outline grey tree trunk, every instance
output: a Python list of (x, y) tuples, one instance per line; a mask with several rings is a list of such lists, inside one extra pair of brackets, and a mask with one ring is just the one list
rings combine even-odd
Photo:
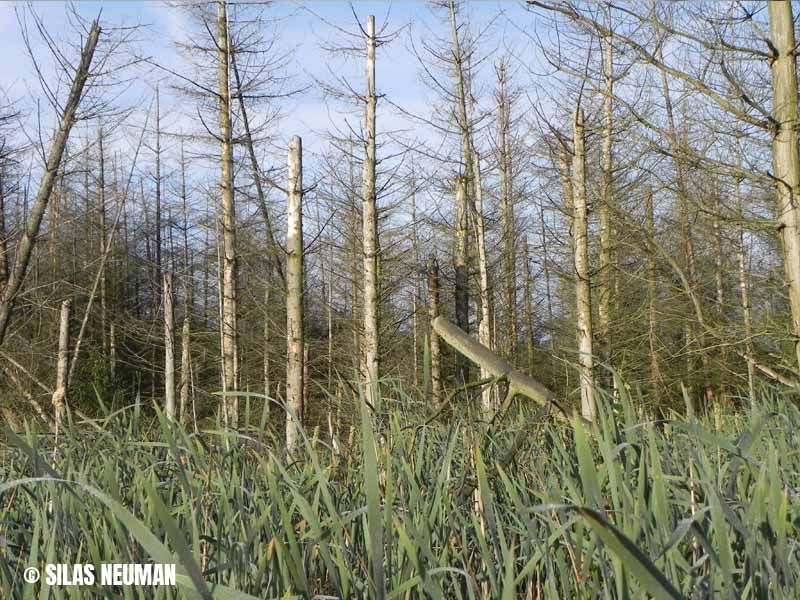
[(526, 339), (529, 372), (533, 373), (535, 365), (535, 331), (534, 326), (535, 322), (533, 305), (534, 301), (533, 294), (533, 276), (531, 270), (528, 239), (523, 237), (524, 282), (524, 295)]
[(578, 106), (574, 116), (574, 134), (573, 139), (574, 151), (572, 175), (573, 201), (573, 220), (572, 233), (574, 244), (574, 263), (576, 287), (577, 331), (581, 396), (581, 415), (589, 421), (594, 421), (596, 409), (594, 394), (594, 369), (593, 336), (591, 302), (591, 287), (588, 252), (588, 217), (585, 172), (585, 131), (583, 110)]
[[(475, 221), (476, 244), (478, 252), (480, 287), (481, 319), (478, 328), (478, 336), (481, 343), (488, 348), (492, 350), (492, 337), (491, 333), (492, 311), (487, 257), (485, 241), (485, 228), (483, 210), (483, 199), (480, 172), (480, 155), (475, 151), (473, 155), (474, 161), (473, 172), (475, 179), (475, 211), (474, 215)], [(486, 385), (482, 390), (482, 399), (483, 409), (488, 412), (494, 408), (492, 398), (493, 386)], [(481, 379), (486, 379), (490, 374), (481, 366)]]
[(374, 16), (370, 15), (367, 19), (366, 32), (366, 75), (367, 87), (365, 97), (365, 136), (364, 145), (365, 155), (363, 163), (362, 184), (362, 220), (364, 296), (363, 313), (364, 321), (363, 332), (364, 382), (367, 402), (373, 407), (377, 407), (380, 399), (379, 386), (378, 271), (378, 257), (379, 247), (377, 227), (376, 190), (376, 112), (375, 53), (376, 45)]
[[(459, 40), (455, 0), (449, 0), (448, 4), (451, 30), (452, 56), (456, 88), (456, 102), (455, 113), (460, 135), (462, 159), (464, 175), (456, 181), (456, 228), (455, 283), (455, 311), (456, 323), (463, 331), (470, 332), (469, 313), (469, 242), (468, 225), (472, 204), (471, 192), (474, 185), (471, 130), (467, 109), (468, 84), (464, 70), (465, 59)], [(457, 383), (460, 385), (469, 382), (470, 364), (466, 358), (459, 354), (456, 357)]]
[(496, 69), (499, 87), (498, 111), (499, 115), (498, 140), (500, 179), (502, 244), (503, 250), (504, 285), (504, 300), (506, 315), (506, 340), (505, 349), (506, 355), (512, 362), (516, 352), (517, 333), (516, 286), (517, 282), (516, 267), (516, 238), (513, 196), (511, 152), (508, 138), (510, 133), (510, 100), (508, 95), (505, 66), (501, 61)]
[[(221, 142), (221, 201), (222, 223), (222, 303), (222, 355), (224, 378), (222, 391), (227, 392), (238, 390), (237, 337), (236, 241), (236, 233), (233, 176), (233, 158), (229, 77), (230, 51), (226, 1), (220, 0), (217, 4), (218, 88), (219, 108), (219, 135)], [(238, 428), (238, 398), (234, 396), (226, 396), (222, 399), (226, 404), (227, 426), (234, 428)]]
[(94, 21), (85, 42), (64, 109), (60, 116), (59, 124), (48, 155), (42, 180), (36, 197), (29, 211), (24, 231), (17, 246), (14, 264), (0, 295), (0, 346), (4, 341), (16, 298), (24, 282), (32, 253), (39, 231), (42, 220), (48, 206), (70, 132), (75, 122), (76, 114), (90, 70), (92, 61), (101, 31), (98, 21)]
[[(99, 253), (101, 257), (105, 252), (107, 241), (105, 185), (104, 133), (101, 125), (98, 132), (98, 174), (97, 191), (98, 195), (97, 206), (99, 233)], [(101, 332), (103, 352), (103, 356), (106, 363), (106, 367), (110, 367), (110, 339), (108, 327), (108, 291), (106, 271), (104, 268), (101, 275), (99, 292), (100, 300)]]
[(286, 422), (286, 444), (287, 452), (291, 452), (295, 449), (300, 433), (304, 410), (304, 357), (303, 292), (303, 252), (302, 207), (303, 196), (302, 179), (302, 140), (296, 136), (290, 140), (288, 158), (288, 183), (287, 230), (286, 247), (287, 251), (286, 268), (287, 291), (286, 296), (287, 326), (287, 363), (286, 386), (287, 413)]
[(190, 381), (191, 369), (191, 331), (190, 318), (187, 314), (184, 318), (182, 327), (181, 338), (181, 347), (180, 400), (178, 418), (181, 423), (185, 423), (187, 406), (189, 406)]
[(71, 300), (67, 299), (62, 302), (60, 314), (56, 379), (56, 383), (51, 400), (54, 410), (54, 417), (56, 432), (60, 430), (63, 418), (64, 408), (67, 401), (68, 391), (69, 342), (69, 324), (71, 304)]
[(165, 396), (165, 413), (168, 419), (174, 421), (177, 414), (175, 380), (175, 337), (174, 314), (173, 277), (171, 271), (163, 274), (163, 299), (164, 321), (165, 365), (164, 374)]
[[(440, 406), (442, 399), (441, 352), (438, 335), (431, 325), (429, 329), (429, 349), (430, 371), (431, 401), (434, 406)], [(431, 255), (427, 263), (427, 301), (429, 322), (432, 323), (439, 315), (439, 266), (435, 256)]]
[(611, 310), (614, 286), (613, 246), (611, 216), (614, 202), (612, 186), (613, 144), (613, 53), (611, 35), (604, 38), (604, 81), (602, 161), (602, 198), (599, 209), (600, 225), (599, 279), (598, 320), (598, 336), (600, 340), (600, 359), (608, 365), (611, 355)]
[[(457, 215), (456, 222), (456, 243), (454, 263), (455, 271), (455, 308), (456, 324), (464, 331), (469, 332), (469, 227), (468, 223), (469, 211), (469, 205), (467, 197), (467, 183), (465, 177), (457, 177), (455, 190)], [(469, 382), (469, 363), (463, 355), (458, 355), (456, 360), (457, 370), (457, 384), (462, 385)]]
[(752, 359), (753, 355), (753, 334), (748, 272), (748, 255), (744, 229), (742, 224), (744, 216), (742, 209), (741, 191), (740, 187), (741, 183), (738, 179), (736, 185), (736, 196), (739, 214), (738, 237), (738, 275), (742, 310), (745, 332), (744, 342), (746, 355), (748, 379), (748, 392), (752, 409), (756, 407), (755, 382), (755, 367)]
[(798, 97), (796, 63), (796, 44), (793, 14), (791, 2), (783, 0), (768, 3), (771, 45), (774, 55), (771, 65), (772, 75), (774, 128), (772, 145), (773, 161), (773, 175), (776, 181), (776, 185), (780, 233), (783, 244), (785, 278), (787, 283), (792, 319), (796, 358), (800, 366), (800, 205), (800, 156), (798, 146)]

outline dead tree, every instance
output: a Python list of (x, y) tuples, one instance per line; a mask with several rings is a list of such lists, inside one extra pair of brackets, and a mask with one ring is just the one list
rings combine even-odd
[(378, 288), (378, 260), (379, 246), (377, 226), (376, 191), (376, 107), (377, 101), (375, 77), (375, 56), (376, 44), (374, 15), (367, 18), (366, 35), (366, 83), (364, 127), (365, 131), (364, 147), (365, 153), (363, 164), (362, 183), (363, 270), (364, 283), (363, 324), (363, 373), (367, 402), (373, 407), (377, 408), (379, 399)]
[(164, 380), (165, 390), (165, 413), (167, 418), (174, 421), (176, 417), (175, 361), (175, 338), (174, 315), (173, 278), (169, 271), (163, 274), (163, 300), (164, 322), (165, 362)]
[(101, 31), (98, 21), (94, 20), (81, 54), (80, 60), (76, 69), (69, 95), (59, 118), (59, 124), (48, 155), (42, 180), (36, 197), (30, 209), (23, 234), (17, 246), (14, 264), (0, 295), (0, 345), (4, 340), (16, 299), (25, 279), (42, 220), (46, 211), (61, 164), (62, 157), (72, 128), (76, 120), (76, 114), (90, 71), (92, 61)]
[(580, 106), (575, 109), (574, 120), (574, 135), (573, 140), (574, 150), (572, 174), (573, 213), (572, 232), (574, 247), (574, 262), (576, 295), (577, 329), (581, 398), (581, 415), (589, 421), (593, 421), (595, 416), (593, 335), (591, 303), (591, 285), (588, 252), (588, 217), (585, 170), (585, 131), (583, 110)]
[(287, 321), (286, 329), (287, 341), (286, 393), (287, 410), (286, 415), (286, 447), (289, 454), (295, 449), (300, 433), (304, 411), (304, 361), (303, 268), (303, 236), (302, 213), (303, 192), (302, 167), (302, 140), (296, 136), (290, 141), (288, 154), (287, 215), (286, 303)]
[[(229, 69), (230, 59), (230, 45), (228, 31), (227, 6), (225, 0), (219, 0), (217, 4), (218, 99), (219, 103), (219, 136), (221, 147), (221, 201), (222, 223), (222, 311), (222, 334), (223, 392), (232, 392), (238, 389), (237, 322), (236, 255), (236, 228), (233, 177), (233, 147), (231, 121), (231, 105)], [(234, 395), (224, 395), (226, 424), (233, 428), (238, 428), (238, 397)]]
[(61, 303), (58, 345), (57, 365), (56, 374), (56, 385), (52, 395), (51, 402), (54, 409), (54, 418), (56, 433), (60, 430), (65, 406), (67, 402), (68, 392), (69, 341), (69, 326), (71, 303), (71, 299), (66, 299)]

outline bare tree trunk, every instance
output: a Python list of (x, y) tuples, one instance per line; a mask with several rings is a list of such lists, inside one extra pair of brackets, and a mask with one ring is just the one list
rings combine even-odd
[(286, 444), (287, 452), (292, 452), (296, 446), (303, 417), (304, 369), (303, 284), (303, 253), (302, 208), (303, 195), (302, 182), (302, 140), (296, 136), (290, 141), (288, 160), (288, 194), (287, 223), (288, 227), (286, 243), (287, 250), (286, 269), (287, 290), (286, 299), (287, 323), (287, 363), (286, 386), (287, 411), (286, 424)]
[(526, 236), (523, 240), (524, 279), (526, 343), (528, 358), (528, 366), (530, 373), (534, 373), (535, 361), (535, 333), (534, 324), (535, 322), (533, 304), (534, 300), (533, 295), (533, 277), (531, 269), (528, 240)]
[(69, 342), (69, 324), (71, 303), (71, 299), (66, 299), (61, 304), (58, 346), (57, 364), (56, 385), (52, 395), (51, 402), (54, 409), (54, 417), (56, 433), (60, 430), (64, 411), (64, 407), (67, 401), (68, 391)]
[[(429, 329), (429, 346), (431, 401), (434, 406), (439, 406), (442, 401), (441, 354), (438, 335), (431, 325)], [(427, 301), (429, 322), (432, 323), (439, 315), (439, 267), (435, 256), (431, 255), (427, 261)]]
[(0, 290), (5, 285), (8, 277), (9, 262), (8, 257), (8, 240), (6, 230), (6, 188), (5, 184), (6, 176), (5, 166), (0, 166)]
[[(271, 302), (271, 282), (269, 279), (265, 282), (264, 297), (264, 308), (265, 314), (264, 318), (263, 339), (263, 379), (264, 393), (267, 399), (271, 397), (272, 388), (271, 383), (271, 349), (272, 345), (271, 314), (270, 308)], [(268, 415), (271, 407), (269, 400), (265, 400), (266, 404), (266, 411)]]
[(413, 276), (414, 280), (414, 287), (412, 300), (413, 322), (413, 352), (414, 368), (413, 372), (414, 380), (414, 387), (418, 388), (420, 383), (419, 374), (419, 349), (420, 327), (420, 308), (421, 292), (420, 273), (421, 265), (420, 261), (418, 227), (416, 204), (416, 179), (415, 181), (412, 165), (412, 188), (411, 197), (412, 219), (412, 253), (414, 268)]
[(181, 357), (180, 390), (180, 399), (178, 419), (183, 424), (186, 418), (186, 410), (189, 404), (190, 381), (191, 361), (191, 329), (190, 318), (187, 314), (184, 318), (182, 327), (181, 338)]
[(109, 326), (109, 372), (112, 383), (116, 378), (117, 349), (116, 340), (116, 329), (114, 321), (112, 320)]
[(583, 108), (577, 107), (574, 117), (574, 152), (572, 176), (573, 198), (574, 205), (572, 234), (574, 242), (574, 263), (576, 283), (577, 335), (578, 341), (581, 399), (581, 415), (589, 421), (594, 421), (596, 409), (594, 394), (594, 372), (593, 337), (591, 303), (591, 286), (588, 253), (588, 218), (585, 173), (585, 138)]
[[(454, 264), (455, 268), (455, 313), (457, 326), (463, 330), (469, 333), (469, 258), (468, 227), (469, 204), (467, 198), (465, 177), (458, 177), (456, 181), (456, 187), (455, 191), (457, 215), (456, 224), (456, 244)], [(457, 385), (463, 385), (469, 382), (469, 363), (463, 355), (458, 355), (456, 360), (457, 370)]]
[[(237, 339), (236, 241), (236, 233), (233, 176), (233, 158), (229, 77), (230, 49), (226, 2), (219, 0), (217, 4), (217, 39), (219, 70), (218, 74), (219, 120), (221, 147), (221, 176), (223, 245), (222, 260), (222, 355), (224, 366), (224, 378), (223, 391), (228, 392), (238, 390)], [(238, 428), (238, 398), (234, 396), (225, 396), (223, 401), (227, 403), (228, 426)]]
[(372, 407), (378, 408), (380, 396), (379, 392), (378, 309), (378, 267), (377, 260), (379, 249), (377, 226), (376, 191), (375, 173), (376, 167), (376, 106), (377, 100), (375, 82), (375, 51), (376, 45), (374, 16), (370, 15), (367, 20), (366, 32), (366, 77), (367, 81), (365, 117), (365, 156), (363, 164), (362, 185), (362, 208), (364, 299), (363, 314), (364, 318), (363, 341), (364, 370), (363, 374), (367, 401)]
[(176, 417), (175, 363), (174, 299), (173, 292), (173, 277), (171, 271), (163, 274), (163, 297), (164, 319), (165, 363), (164, 379), (165, 391), (165, 413), (168, 419), (174, 421)]
[(800, 205), (800, 156), (798, 146), (798, 97), (796, 63), (796, 45), (793, 14), (791, 2), (785, 1), (768, 2), (771, 45), (774, 55), (771, 65), (772, 74), (774, 131), (772, 148), (774, 176), (776, 183), (780, 232), (783, 245), (785, 278), (788, 287), (797, 362), (800, 366)]
[[(458, 31), (455, 0), (449, 0), (449, 9), (451, 32), (453, 65), (456, 87), (456, 118), (460, 133), (462, 158), (464, 176), (457, 179), (456, 186), (456, 228), (455, 285), (455, 310), (456, 324), (465, 332), (470, 332), (469, 315), (469, 260), (468, 221), (472, 205), (471, 189), (474, 184), (471, 131), (467, 109), (468, 85), (464, 69), (465, 60), (461, 48)], [(456, 357), (457, 383), (460, 385), (469, 382), (470, 363), (466, 358), (459, 354)]]
[(158, 307), (162, 304), (159, 295), (159, 288), (162, 284), (163, 279), (162, 274), (162, 201), (161, 178), (161, 140), (160, 117), (160, 95), (158, 85), (156, 89), (155, 124), (156, 141), (155, 154), (155, 198), (154, 251), (155, 259), (154, 268), (155, 270), (153, 283), (154, 296), (153, 300), (154, 308), (154, 314), (157, 314)]
[[(97, 209), (99, 221), (99, 250), (101, 257), (105, 252), (107, 243), (105, 198), (104, 145), (103, 147), (104, 133), (101, 126), (98, 132), (98, 166), (99, 170), (98, 183), (98, 196)], [(107, 299), (108, 291), (106, 269), (102, 270), (99, 288), (103, 353), (107, 368), (109, 366), (110, 358), (110, 344), (108, 326), (108, 303)]]
[(70, 132), (74, 124), (76, 112), (88, 77), (93, 56), (99, 39), (100, 29), (98, 22), (94, 21), (87, 37), (64, 109), (60, 116), (59, 125), (51, 146), (40, 188), (28, 215), (24, 232), (17, 246), (14, 264), (0, 296), (0, 346), (4, 340), (17, 295), (23, 284), (41, 223), (49, 202)]
[[(648, 253), (647, 262), (648, 282), (648, 332), (651, 400), (656, 398), (660, 389), (661, 377), (658, 356), (658, 303), (657, 280), (657, 268), (655, 259), (652, 253)], [(645, 209), (645, 220), (648, 236), (655, 238), (655, 226), (654, 209), (652, 188), (647, 186), (644, 193)]]
[(517, 335), (516, 286), (517, 281), (516, 270), (516, 239), (513, 197), (511, 153), (508, 137), (510, 128), (510, 100), (508, 96), (505, 68), (505, 64), (501, 61), (496, 68), (499, 86), (499, 117), (498, 136), (501, 206), (501, 223), (503, 247), (504, 282), (504, 302), (506, 309), (506, 337), (505, 354), (513, 364), (516, 351)]
[[(480, 284), (481, 318), (478, 329), (478, 336), (481, 343), (488, 348), (492, 349), (491, 323), (492, 315), (487, 255), (485, 244), (485, 238), (481, 178), (480, 173), (480, 155), (475, 151), (473, 155), (474, 161), (473, 172), (475, 179), (475, 218), (476, 244), (478, 252)], [(493, 386), (487, 386), (482, 387), (482, 399), (483, 409), (488, 412), (492, 410), (492, 398)], [(481, 367), (481, 380), (490, 377), (485, 369)]]
[(599, 207), (600, 225), (599, 279), (598, 320), (598, 334), (600, 341), (600, 360), (609, 365), (611, 354), (611, 310), (614, 286), (613, 259), (613, 246), (611, 217), (614, 202), (612, 185), (613, 143), (613, 53), (611, 36), (605, 36), (604, 41), (604, 59), (603, 72), (605, 86), (603, 104), (602, 178), (602, 200)]
[(736, 196), (739, 214), (738, 237), (738, 272), (740, 293), (745, 333), (744, 345), (747, 357), (748, 391), (751, 408), (755, 408), (756, 404), (755, 385), (755, 367), (752, 359), (753, 353), (753, 336), (751, 306), (750, 301), (748, 274), (748, 256), (744, 230), (742, 223), (743, 219), (742, 205), (740, 185), (742, 181), (736, 180)]

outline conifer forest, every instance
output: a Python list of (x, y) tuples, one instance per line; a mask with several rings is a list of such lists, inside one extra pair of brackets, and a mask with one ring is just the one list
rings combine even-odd
[(799, 2), (788, 0), (512, 0), (502, 1), (107, 0), (0, 3), (0, 432), (0, 599), (317, 599), (800, 598), (800, 122), (797, 67)]

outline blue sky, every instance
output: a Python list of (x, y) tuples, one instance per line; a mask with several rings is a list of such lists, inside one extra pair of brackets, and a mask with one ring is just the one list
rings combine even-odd
[[(336, 27), (356, 32), (353, 10), (363, 21), (368, 14), (375, 14), (378, 27), (388, 19), (387, 32), (403, 28), (403, 33), (391, 43), (378, 49), (377, 74), (379, 92), (411, 113), (425, 115), (430, 111), (434, 97), (421, 81), (419, 65), (409, 49), (409, 34), (417, 40), (431, 30), (446, 36), (447, 30), (426, 2), (308, 2), (278, 1), (268, 11), (281, 19), (278, 44), (284, 48), (292, 48), (292, 59), (288, 69), (298, 87), (310, 84), (315, 77), (329, 80), (328, 67), (340, 74), (345, 74), (358, 90), (363, 86), (363, 59), (340, 60), (331, 58), (320, 46), (341, 41), (344, 36)], [(74, 8), (84, 17), (91, 18), (102, 9), (104, 21), (117, 25), (143, 24), (147, 26), (140, 35), (140, 51), (177, 70), (183, 67), (176, 55), (173, 43), (186, 37), (188, 26), (182, 11), (159, 1), (129, 2), (87, 2), (79, 2)], [(25, 4), (0, 3), (0, 50), (6, 65), (0, 72), (0, 85), (11, 99), (24, 104), (31, 103), (40, 93), (31, 62), (26, 53), (17, 19), (25, 9)], [(510, 48), (523, 57), (530, 53), (530, 43), (517, 27), (531, 29), (535, 20), (516, 2), (471, 2), (467, 7), (470, 20), (477, 30), (492, 22), (482, 42), (486, 49)], [(303, 135), (308, 151), (321, 151), (318, 132), (328, 128), (330, 121), (342, 118), (336, 111), (343, 105), (325, 104), (320, 90), (311, 88), (299, 97), (284, 102), (282, 106), (281, 137), (285, 140), (294, 134)], [(34, 9), (57, 40), (74, 42), (76, 38), (66, 21), (67, 3), (51, 1), (34, 3)], [(392, 129), (410, 126), (407, 120), (386, 105), (379, 107), (379, 128)], [(128, 97), (134, 100), (146, 97), (154, 84), (152, 76), (134, 83)], [(46, 50), (39, 45), (35, 49), (38, 56), (46, 57)], [(189, 119), (190, 114), (172, 115), (176, 119)], [(166, 97), (164, 103), (169, 111), (170, 99)]]

